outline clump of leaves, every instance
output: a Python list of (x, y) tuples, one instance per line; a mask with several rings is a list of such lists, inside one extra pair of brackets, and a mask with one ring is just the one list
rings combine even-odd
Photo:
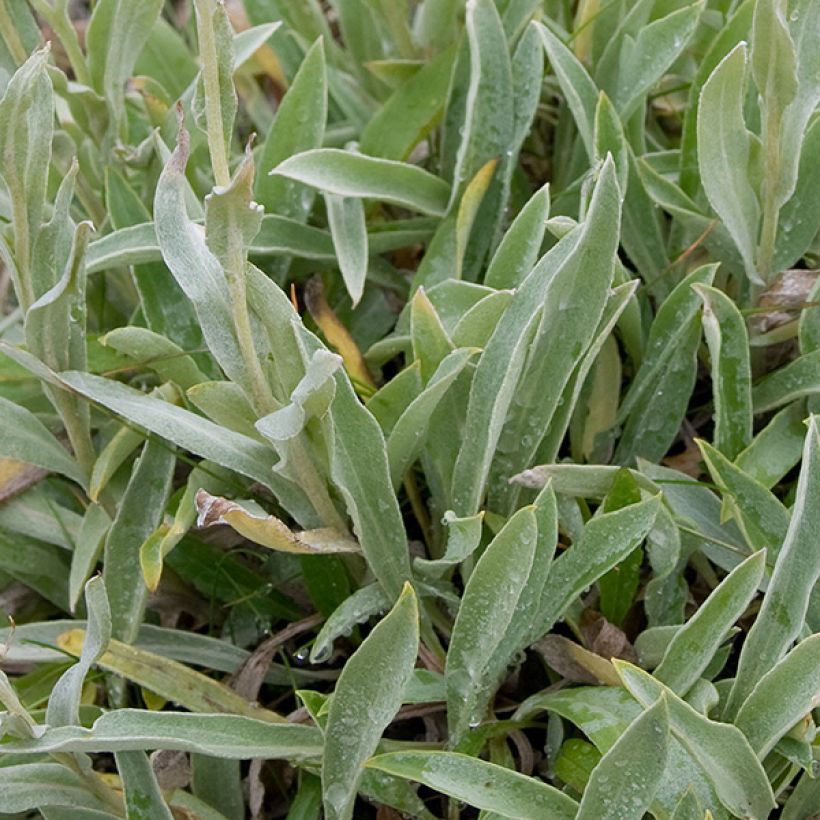
[(51, 818), (434, 817), (533, 818), (810, 818), (820, 804), (815, 716), (820, 692), (820, 431), (820, 234), (820, 4), (812, 0), (611, 0), (333, 0), (217, 2), (0, 0), (0, 410), (0, 602), (13, 620), (0, 637), (0, 813)]

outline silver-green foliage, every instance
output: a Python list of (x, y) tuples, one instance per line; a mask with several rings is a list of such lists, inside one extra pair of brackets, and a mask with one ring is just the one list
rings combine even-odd
[[(266, 785), (280, 783), (292, 819), (363, 817), (368, 803), (425, 820), (480, 811), (485, 818), (766, 818), (773, 810), (792, 820), (816, 810), (820, 529), (820, 282), (820, 4), (814, 0), (585, 1), (531, 0), (194, 0), (190, 17), (160, 0), (96, 0), (86, 22), (68, 0), (0, 0), (0, 606), (18, 621), (1, 632), (0, 814), (39, 812), (45, 817), (238, 817), (258, 809)], [(192, 772), (170, 784), (154, 750), (190, 755)]]

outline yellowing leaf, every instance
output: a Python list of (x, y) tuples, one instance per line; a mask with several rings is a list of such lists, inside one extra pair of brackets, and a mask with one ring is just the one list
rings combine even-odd
[[(154, 693), (159, 697), (175, 703), (191, 711), (210, 713), (226, 713), (254, 718), (270, 723), (283, 723), (285, 718), (272, 711), (253, 704), (223, 684), (178, 662), (112, 639), (105, 653), (96, 661), (96, 665), (105, 670), (121, 676)], [(55, 641), (58, 647), (71, 655), (80, 656), (85, 638), (85, 630), (75, 629), (59, 635)]]
[(224, 523), (249, 540), (274, 550), (307, 555), (360, 552), (359, 545), (348, 535), (333, 528), (324, 528), (295, 532), (273, 515), (257, 515), (234, 501), (210, 494), (204, 490), (199, 490), (196, 496), (198, 515), (197, 525), (201, 527)]

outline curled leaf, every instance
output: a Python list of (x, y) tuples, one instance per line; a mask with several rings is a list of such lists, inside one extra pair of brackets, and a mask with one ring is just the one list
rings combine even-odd
[(292, 553), (309, 555), (360, 552), (359, 545), (346, 534), (332, 528), (324, 528), (295, 532), (273, 515), (254, 512), (238, 503), (200, 489), (196, 495), (196, 505), (198, 513), (197, 525), (201, 527), (219, 524), (225, 524), (247, 539), (271, 549)]

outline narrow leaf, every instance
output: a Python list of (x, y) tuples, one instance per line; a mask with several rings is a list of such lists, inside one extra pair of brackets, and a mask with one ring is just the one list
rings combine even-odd
[(394, 161), (379, 159), (335, 149), (315, 149), (298, 154), (287, 159), (274, 168), (273, 173), (339, 196), (380, 199), (434, 216), (443, 216), (447, 207), (450, 191), (446, 182), (415, 166)]
[(512, 517), (487, 548), (477, 563), (466, 585), (448, 650), (445, 673), (447, 688), (449, 737), (452, 747), (457, 745), (469, 727), (482, 721), (486, 704), (480, 696), (480, 685), (488, 662), (504, 637), (515, 611), (518, 600), (531, 569), (536, 546), (537, 524), (533, 508), (525, 506)]
[(767, 817), (775, 802), (766, 774), (743, 734), (735, 726), (714, 722), (703, 716), (647, 673), (628, 663), (616, 660), (615, 664), (627, 689), (646, 709), (662, 695), (666, 694), (669, 710), (670, 726), (673, 733), (702, 768), (711, 781), (722, 804), (736, 816)]
[(654, 671), (654, 676), (679, 696), (684, 696), (706, 669), (734, 624), (741, 616), (753, 598), (763, 577), (765, 565), (765, 552), (758, 552), (748, 558), (731, 572), (709, 596), (682, 628), (676, 632), (666, 649), (661, 662)]
[(666, 701), (662, 694), (656, 703), (635, 719), (595, 767), (583, 793), (576, 820), (640, 820), (648, 810), (666, 768), (669, 739), (669, 717)]
[(750, 443), (752, 431), (751, 368), (749, 358), (749, 342), (744, 319), (733, 301), (719, 289), (695, 283), (693, 287), (703, 301), (704, 307), (702, 318), (705, 337), (710, 351), (715, 425), (714, 446), (732, 461)]
[(573, 799), (554, 788), (533, 777), (527, 777), (510, 769), (459, 753), (436, 751), (410, 751), (385, 754), (369, 759), (367, 769), (375, 769), (422, 784), (478, 808), (504, 818), (547, 817), (556, 820), (570, 820), (576, 816), (577, 804)]
[(725, 715), (733, 717), (762, 677), (778, 663), (802, 630), (812, 591), (820, 574), (820, 554), (815, 547), (820, 525), (820, 440), (817, 417), (812, 417), (806, 438), (796, 497), (789, 527), (758, 615), (745, 640), (738, 664), (737, 674), (725, 708)]
[(779, 663), (763, 676), (741, 707), (735, 719), (735, 724), (747, 737), (761, 761), (788, 731), (815, 708), (820, 700), (817, 682), (817, 671), (820, 667), (820, 635), (815, 634), (802, 641)]
[(355, 798), (363, 764), (374, 752), (384, 729), (392, 720), (401, 705), (403, 692), (412, 673), (418, 648), (419, 632), (417, 599), (412, 587), (407, 583), (390, 613), (379, 623), (346, 664), (338, 680), (331, 703), (325, 731), (325, 746), (322, 764), (322, 784), (324, 808), (328, 820), (347, 820), (352, 817)]
[(708, 198), (734, 240), (745, 264), (747, 275), (758, 284), (762, 283), (756, 271), (754, 258), (760, 209), (749, 179), (749, 159), (751, 148), (751, 138), (744, 121), (742, 108), (745, 95), (746, 43), (739, 43), (720, 63), (703, 86), (698, 109), (698, 158), (702, 182)]
[(346, 534), (329, 528), (295, 532), (273, 515), (260, 514), (228, 499), (211, 495), (201, 488), (196, 495), (196, 504), (198, 512), (197, 527), (226, 524), (245, 538), (268, 548), (285, 552), (310, 555), (317, 555), (344, 552), (360, 552), (359, 545)]

